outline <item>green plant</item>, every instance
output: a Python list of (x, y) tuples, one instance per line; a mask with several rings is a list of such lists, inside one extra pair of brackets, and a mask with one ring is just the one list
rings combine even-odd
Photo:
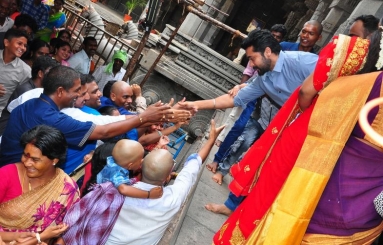
[(137, 7), (142, 7), (146, 5), (147, 1), (148, 0), (128, 0), (125, 4), (126, 8), (127, 6), (128, 13), (126, 14), (130, 15), (133, 10)]

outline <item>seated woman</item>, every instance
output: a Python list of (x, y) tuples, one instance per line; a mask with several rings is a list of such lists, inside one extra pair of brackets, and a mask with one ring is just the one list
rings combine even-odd
[(55, 0), (54, 3), (53, 7), (46, 5), (49, 9), (49, 16), (47, 26), (36, 33), (36, 37), (44, 41), (49, 42), (51, 38), (56, 38), (57, 36), (57, 32), (61, 26), (62, 27), (65, 24), (66, 20), (66, 16), (64, 12), (62, 12), (63, 5), (65, 4), (65, 0)]
[(30, 46), (29, 55), (24, 58), (23, 61), (29, 65), (31, 68), (33, 64), (33, 63), (38, 57), (43, 56), (48, 56), (49, 54), (49, 49), (50, 47), (48, 43), (44, 41), (38, 39), (34, 39), (36, 40), (33, 40)]
[(58, 39), (55, 47), (55, 51), (54, 54), (52, 58), (59, 62), (61, 65), (65, 66), (69, 66), (69, 64), (66, 60), (70, 57), (71, 53), (71, 47), (69, 43), (61, 40), (62, 39)]
[[(59, 235), (68, 227), (62, 223), (64, 217), (67, 211), (75, 202), (79, 200), (79, 193), (78, 188), (75, 182), (57, 166), (65, 162), (67, 147), (66, 141), (64, 135), (57, 129), (44, 125), (40, 125), (31, 129), (23, 134), (20, 141), (25, 150), (21, 157), (21, 162), (7, 165), (0, 169), (1, 176), (0, 181), (0, 231), (7, 232), (7, 235), (13, 235), (10, 233), (35, 232), (37, 236), (21, 244), (35, 244), (41, 240), (48, 243), (55, 237)], [(14, 240), (5, 240), (5, 242), (11, 242)], [(4, 241), (6, 237), (2, 235)]]

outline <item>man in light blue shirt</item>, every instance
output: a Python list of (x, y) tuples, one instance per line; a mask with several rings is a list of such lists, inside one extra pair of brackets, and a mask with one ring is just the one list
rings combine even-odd
[(93, 37), (86, 37), (83, 42), (82, 47), (83, 45), (83, 49), (77, 53), (72, 56), (68, 61), (70, 67), (71, 67), (78, 72), (82, 73), (83, 74), (89, 74), (91, 64), (91, 60), (93, 56), (96, 52), (98, 46), (97, 44), (97, 40)]
[[(289, 51), (285, 52), (280, 50), (280, 45), (268, 31), (258, 31), (254, 36), (247, 38), (243, 41), (242, 46), (246, 51), (246, 55), (253, 64), (259, 75), (253, 78), (253, 81), (244, 88), (240, 90), (234, 98), (227, 94), (211, 100), (206, 100), (191, 102), (179, 103), (182, 107), (198, 109), (223, 109), (238, 106), (245, 108), (248, 103), (266, 94), (278, 105), (282, 106), (296, 88), (301, 85), (305, 78), (313, 72), (317, 61), (318, 56), (312, 53), (295, 51)], [(223, 204), (218, 206), (226, 208), (219, 210), (215, 210), (207, 205), (204, 207), (213, 212), (229, 215), (236, 207), (225, 207)], [(227, 202), (239, 203), (243, 197), (236, 197), (231, 193)]]
[(254, 78), (254, 81), (244, 88), (240, 90), (234, 98), (227, 94), (221, 96), (214, 99), (206, 100), (179, 102), (179, 106), (182, 108), (194, 109), (198, 110), (205, 109), (224, 109), (236, 106), (246, 107), (247, 103), (266, 94), (278, 104), (282, 106), (296, 88), (301, 85), (305, 78), (309, 76), (314, 69), (318, 58), (316, 54), (306, 52), (292, 51), (281, 51), (280, 45), (268, 31), (260, 30), (252, 38), (248, 38), (243, 41), (242, 46), (246, 51), (247, 57), (253, 62), (255, 70), (257, 70), (259, 76)]

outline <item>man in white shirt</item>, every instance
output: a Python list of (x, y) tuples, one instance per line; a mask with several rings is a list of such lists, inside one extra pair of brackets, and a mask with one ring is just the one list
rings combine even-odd
[[(116, 222), (105, 245), (129, 244), (132, 245), (146, 245), (157, 244), (162, 237), (169, 224), (184, 202), (190, 190), (197, 180), (198, 173), (203, 162), (207, 157), (217, 137), (224, 127), (215, 128), (215, 124), (212, 120), (209, 138), (202, 148), (197, 154), (193, 154), (189, 157), (175, 180), (173, 185), (167, 186), (163, 188), (163, 196), (158, 199), (143, 199), (126, 197)], [(150, 152), (144, 159), (142, 166), (142, 181), (137, 182), (134, 187), (147, 191), (157, 186), (162, 186), (166, 181), (172, 171), (173, 165), (173, 160), (172, 155), (166, 150), (160, 149)]]
[(82, 45), (83, 49), (77, 53), (72, 56), (68, 61), (69, 65), (75, 70), (83, 74), (89, 74), (91, 64), (91, 60), (93, 56), (96, 52), (98, 46), (97, 44), (97, 40), (93, 37), (85, 37)]
[(11, 28), (13, 27), (14, 21), (10, 18), (9, 17), (9, 10), (10, 4), (9, 0), (0, 0), (0, 32), (5, 32)]
[(128, 58), (128, 55), (126, 51), (122, 50), (115, 50), (112, 58), (112, 62), (107, 65), (101, 66), (96, 69), (92, 75), (93, 75), (99, 87), (100, 91), (103, 91), (105, 85), (108, 81), (115, 80), (120, 81), (121, 79), (122, 81), (125, 74), (126, 70), (122, 67), (126, 62)]

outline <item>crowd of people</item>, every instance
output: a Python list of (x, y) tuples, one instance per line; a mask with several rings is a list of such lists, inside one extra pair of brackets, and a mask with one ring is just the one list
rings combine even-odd
[[(228, 198), (224, 204), (209, 203), (204, 207), (211, 212), (230, 216), (213, 238), (215, 244), (371, 244), (383, 230), (380, 201), (373, 201), (383, 190), (383, 171), (379, 167), (383, 154), (381, 146), (363, 132), (357, 123), (358, 113), (365, 103), (383, 95), (381, 71), (383, 64), (382, 27), (378, 18), (370, 15), (363, 15), (355, 19), (347, 35), (336, 36), (317, 54), (316, 42), (321, 39), (322, 26), (318, 21), (310, 20), (303, 25), (298, 43), (283, 42), (287, 29), (279, 23), (269, 30), (253, 30), (243, 41), (237, 56), (247, 56), (248, 62), (240, 83), (222, 96), (208, 100), (157, 103), (148, 106), (139, 86), (123, 81), (128, 54), (122, 50), (115, 50), (110, 63), (96, 68), (91, 64), (98, 45), (94, 37), (85, 37), (79, 51), (72, 50), (70, 31), (60, 29), (67, 21), (62, 9), (65, 0), (56, 0), (51, 8), (38, 0), (28, 1), (0, 0), (0, 175), (0, 243), (7, 244), (157, 244), (173, 217), (178, 212), (195, 182), (201, 167), (214, 144), (220, 146), (213, 162), (206, 165), (216, 183), (222, 184), (224, 176), (230, 173), (233, 177)], [(186, 123), (196, 111), (206, 109), (223, 109), (237, 107), (228, 119), (225, 131), (211, 122), (210, 135), (198, 153), (190, 155), (180, 172), (173, 173), (174, 161), (166, 146), (169, 142), (168, 136)], [(381, 133), (383, 113), (380, 108), (374, 108), (367, 117), (373, 128)], [(78, 168), (84, 165), (85, 175), (76, 181), (72, 178)], [(166, 185), (171, 179), (176, 179), (172, 185)]]

